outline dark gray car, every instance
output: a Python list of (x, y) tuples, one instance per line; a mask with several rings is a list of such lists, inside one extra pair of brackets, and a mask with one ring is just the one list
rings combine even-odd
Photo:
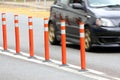
[(66, 21), (66, 31), (67, 41), (77, 44), (79, 44), (79, 23), (81, 20), (84, 21), (85, 25), (85, 40), (86, 50), (90, 50), (93, 46), (104, 46), (102, 47), (109, 46), (120, 46), (120, 0), (55, 0), (54, 4), (51, 6), (49, 22), (49, 39), (51, 44), (56, 44), (60, 43), (61, 39), (60, 35), (60, 20), (62, 20), (62, 19)]

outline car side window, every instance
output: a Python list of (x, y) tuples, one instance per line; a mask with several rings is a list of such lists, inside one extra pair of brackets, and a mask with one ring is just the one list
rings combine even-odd
[(60, 0), (57, 0), (53, 3), (55, 4), (59, 4), (60, 2)]
[(70, 0), (56, 0), (55, 4), (63, 4), (67, 5), (69, 1)]
[(69, 5), (71, 8), (75, 9), (84, 10), (85, 9), (85, 5), (83, 0), (70, 0)]
[(68, 4), (68, 0), (61, 0), (61, 3), (64, 4)]

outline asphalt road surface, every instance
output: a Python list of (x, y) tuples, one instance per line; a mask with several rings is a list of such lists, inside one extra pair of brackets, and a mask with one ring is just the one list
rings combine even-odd
[[(63, 70), (61, 70), (48, 66), (41, 64), (34, 63), (32, 62), (19, 59), (4, 55), (5, 54), (0, 54), (0, 62), (1, 60), (0, 65), (0, 80), (94, 80), (96, 79), (89, 78), (81, 75), (77, 75), (73, 73), (68, 72)], [(14, 55), (13, 53), (13, 56), (20, 56), (18, 55)], [(27, 58), (30, 60), (32, 59)]]
[[(112, 47), (110, 48), (95, 48), (93, 52), (86, 52), (87, 64), (87, 68), (93, 69), (104, 73), (107, 75), (114, 77), (116, 77), (120, 78), (120, 48), (118, 47), (116, 48)], [(33, 22), (34, 36), (35, 55), (41, 56), (44, 57), (44, 34), (43, 19), (41, 18), (33, 18)], [(21, 51), (29, 53), (29, 46), (28, 27), (27, 23), (28, 19), (27, 16), (21, 15), (19, 15), (19, 19), (20, 35), (21, 47)], [(68, 43), (67, 44), (67, 63), (74, 64), (72, 65), (80, 66), (80, 54), (79, 47), (80, 46)], [(15, 49), (14, 26), (14, 22), (13, 20), (14, 18), (12, 13), (7, 13), (6, 18), (7, 16), (7, 26), (8, 48), (13, 49)], [(50, 45), (50, 58), (52, 59), (61, 61), (61, 46), (59, 45), (56, 46)], [(2, 27), (1, 27), (0, 32), (0, 46), (2, 46)], [(1, 26), (1, 16), (0, 18), (0, 26)]]

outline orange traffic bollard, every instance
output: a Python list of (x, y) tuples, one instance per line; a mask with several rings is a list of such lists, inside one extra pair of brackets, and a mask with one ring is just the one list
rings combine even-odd
[(45, 60), (48, 61), (49, 59), (49, 45), (48, 32), (48, 18), (44, 18), (44, 38), (45, 50)]
[(86, 61), (85, 48), (85, 37), (84, 24), (83, 22), (80, 22), (79, 26), (80, 34), (80, 48), (81, 60), (81, 69), (84, 70), (86, 69)]
[(5, 13), (2, 13), (2, 25), (3, 37), (3, 49), (6, 50), (7, 50), (7, 46), (8, 48), (7, 43), (7, 35), (6, 24), (6, 20)]
[(33, 33), (33, 26), (32, 17), (28, 17), (28, 21), (29, 31), (29, 47), (30, 57), (34, 57), (34, 46)]
[(62, 64), (65, 65), (66, 65), (66, 35), (65, 24), (65, 20), (61, 20), (61, 38), (62, 50)]
[(19, 54), (20, 52), (20, 42), (19, 29), (18, 23), (19, 23), (18, 19), (18, 15), (14, 15), (14, 21), (15, 31), (15, 35), (16, 47), (16, 53)]

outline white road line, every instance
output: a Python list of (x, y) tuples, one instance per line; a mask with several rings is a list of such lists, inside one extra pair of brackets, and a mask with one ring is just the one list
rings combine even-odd
[[(29, 54), (23, 52), (19, 53), (22, 55), (14, 55), (10, 53), (15, 53), (15, 50), (9, 49), (9, 52), (0, 51), (0, 54), (2, 54), (16, 58), (17, 58), (31, 62), (32, 62), (45, 65), (56, 68), (57, 69), (64, 70), (65, 71), (74, 73), (80, 75), (94, 79), (101, 80), (110, 80), (110, 78), (114, 79), (115, 80), (120, 80), (120, 78), (113, 77), (109, 76), (102, 72), (90, 69), (86, 69), (89, 71), (77, 71), (81, 69), (80, 67), (74, 65), (68, 64), (70, 66), (63, 66), (65, 67), (60, 66), (61, 64), (61, 62), (60, 61), (52, 60), (53, 59), (49, 60), (52, 62), (43, 62), (45, 59), (43, 57), (35, 56), (37, 55), (33, 56), (37, 59), (31, 59), (27, 58), (29, 57)], [(98, 76), (99, 75), (106, 75), (106, 77)], [(4, 48), (0, 47), (1, 50)], [(78, 70), (73, 70), (76, 69)], [(73, 68), (75, 69), (72, 69)], [(91, 74), (92, 73), (94, 74)], [(95, 75), (96, 74), (98, 75)]]

